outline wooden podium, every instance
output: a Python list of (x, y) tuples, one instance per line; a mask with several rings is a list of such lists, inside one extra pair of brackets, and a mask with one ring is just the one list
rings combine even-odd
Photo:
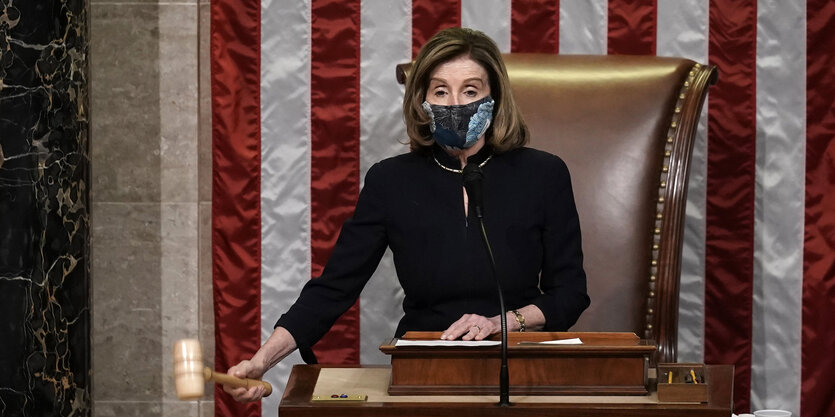
[[(704, 367), (704, 375), (709, 382), (708, 402), (659, 402), (655, 388), (654, 368), (650, 373), (649, 393), (644, 396), (621, 395), (617, 396), (511, 396), (512, 407), (498, 407), (496, 395), (482, 396), (449, 395), (389, 396), (387, 392), (392, 370), (389, 366), (358, 366), (340, 367), (320, 365), (295, 365), (291, 373), (278, 412), (281, 417), (348, 417), (352, 416), (399, 417), (451, 416), (458, 417), (539, 417), (589, 417), (640, 416), (673, 417), (687, 416), (700, 417), (729, 417), (733, 410), (733, 365), (708, 365)], [(344, 401), (322, 402), (312, 401), (313, 395), (324, 396), (342, 393), (367, 395), (367, 401)]]
[[(508, 364), (511, 395), (646, 395), (648, 391), (648, 374), (649, 356), (657, 349), (632, 333), (571, 333), (528, 332), (508, 334)], [(499, 387), (500, 350), (498, 346), (465, 347), (461, 346), (397, 346), (397, 338), (379, 348), (391, 357), (391, 382), (387, 393), (392, 395), (498, 395)], [(409, 332), (401, 339), (439, 341), (440, 332)], [(544, 344), (540, 342), (572, 339), (581, 339), (582, 344)]]
[[(728, 417), (733, 411), (733, 365), (698, 365), (705, 397), (667, 395), (674, 400), (660, 400), (657, 386), (661, 385), (669, 391), (675, 391), (681, 384), (658, 383), (655, 369), (648, 369), (648, 357), (656, 348), (630, 333), (512, 333), (509, 338), (510, 407), (498, 406), (499, 347), (397, 346), (394, 340), (381, 346), (381, 350), (391, 355), (392, 366), (346, 366), (294, 365), (279, 407), (280, 417), (381, 416), (414, 417), (437, 416), (473, 417), (512, 416), (526, 417), (654, 416), (662, 417), (695, 416)], [(439, 340), (440, 333), (406, 333), (405, 340)], [(579, 338), (583, 344), (543, 345), (540, 341)], [(666, 364), (667, 368), (683, 367), (689, 370), (692, 364)]]

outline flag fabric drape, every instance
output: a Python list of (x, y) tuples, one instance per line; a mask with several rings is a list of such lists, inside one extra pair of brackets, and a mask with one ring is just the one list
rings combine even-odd
[(735, 402), (739, 408), (749, 403), (751, 365), (753, 293), (755, 171), (756, 149), (755, 96), (756, 78), (756, 0), (711, 0), (709, 14), (709, 62), (719, 67), (720, 77), (715, 89), (711, 89), (708, 99), (708, 144), (707, 155), (705, 269), (705, 311), (704, 358), (706, 363), (735, 363)]
[[(688, 195), (680, 302), (679, 361), (735, 364), (735, 413), (764, 408), (782, 408), (804, 417), (835, 415), (835, 361), (831, 352), (835, 343), (835, 127), (835, 3), (825, 0), (790, 1), (768, 0), (408, 0), (215, 0), (211, 1), (211, 57), (213, 149), (212, 245), (217, 369), (224, 369), (252, 355), (271, 332), (277, 317), (292, 304), (302, 285), (322, 271), (343, 221), (350, 216), (366, 170), (377, 160), (408, 151), (400, 109), (403, 91), (394, 78), (394, 65), (410, 60), (427, 39), (443, 27), (462, 26), (483, 30), (506, 52), (537, 52), (571, 54), (652, 54), (685, 57), (719, 66), (719, 84), (711, 88), (694, 151)], [(358, 301), (314, 350), (322, 363), (386, 363), (377, 346), (393, 333), (401, 314), (402, 293), (388, 252)], [(280, 394), (244, 407), (218, 389), (214, 395), (217, 416), (258, 416), (276, 413)], [(296, 352), (265, 376), (281, 393), (292, 364), (302, 362)]]

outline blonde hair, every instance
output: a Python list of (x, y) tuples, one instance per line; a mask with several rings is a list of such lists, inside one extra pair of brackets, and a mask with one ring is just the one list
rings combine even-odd
[(429, 148), (435, 143), (429, 127), (430, 119), (421, 106), (425, 99), (431, 73), (440, 65), (462, 56), (468, 57), (483, 67), (488, 75), (491, 96), (495, 102), (492, 123), (485, 135), (485, 139), (495, 152), (499, 153), (522, 147), (529, 142), (529, 131), (514, 101), (506, 69), (499, 50), (494, 41), (480, 31), (464, 28), (450, 28), (438, 32), (423, 46), (413, 64), (406, 81), (403, 111), (411, 150), (415, 151)]

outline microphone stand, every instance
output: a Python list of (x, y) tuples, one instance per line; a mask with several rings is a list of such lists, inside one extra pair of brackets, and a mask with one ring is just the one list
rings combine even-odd
[(511, 405), (509, 398), (509, 385), (508, 362), (507, 358), (508, 340), (507, 319), (503, 293), (497, 272), (495, 262), (484, 225), (483, 217), (479, 216), (479, 222), (481, 227), (482, 235), (490, 260), (492, 272), (495, 279), (498, 290), (500, 309), (501, 339), (501, 356), (500, 379), (500, 393), (498, 406), (507, 407)]
[(498, 405), (502, 407), (508, 407), (512, 405), (509, 400), (509, 379), (507, 353), (508, 343), (507, 317), (502, 288), (496, 268), (496, 264), (489, 241), (484, 223), (482, 205), (483, 201), (482, 188), (483, 173), (477, 164), (467, 164), (463, 169), (465, 187), (474, 204), (474, 208), (480, 225), (482, 237), (490, 262), (492, 274), (495, 279), (497, 288), (500, 307), (501, 347), (501, 361), (499, 381), (500, 392)]

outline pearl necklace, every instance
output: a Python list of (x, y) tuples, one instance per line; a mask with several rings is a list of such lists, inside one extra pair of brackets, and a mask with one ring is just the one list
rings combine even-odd
[[(460, 174), (464, 174), (462, 169), (456, 169), (450, 168), (440, 163), (440, 162), (434, 154), (433, 158), (437, 165), (441, 168), (449, 172)], [(491, 154), (482, 162), (478, 165), (480, 169), (481, 168), (491, 159), (493, 155)]]

